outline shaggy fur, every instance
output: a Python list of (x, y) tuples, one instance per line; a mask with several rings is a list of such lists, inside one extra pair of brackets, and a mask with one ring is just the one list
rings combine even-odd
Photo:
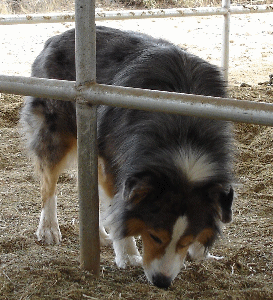
[[(198, 259), (206, 256), (217, 235), (221, 230), (221, 223), (231, 221), (233, 193), (231, 185), (233, 181), (232, 163), (233, 157), (233, 141), (231, 125), (227, 122), (192, 117), (103, 106), (98, 106), (98, 119), (99, 179), (102, 198), (110, 202), (106, 221), (116, 255), (116, 262), (119, 267), (124, 267), (128, 264), (138, 265), (142, 263), (148, 280), (160, 287), (168, 287), (178, 273), (187, 253)], [(224, 97), (226, 96), (225, 85), (219, 70), (207, 62), (166, 41), (141, 34), (97, 26), (97, 82), (110, 85), (116, 85), (148, 89)], [(76, 151), (77, 135), (75, 103), (28, 97), (21, 115), (21, 121), (30, 154), (34, 157), (41, 174), (43, 207), (39, 226), (37, 232), (38, 239), (46, 243), (59, 243), (61, 239), (56, 210), (56, 185), (58, 177)], [(71, 30), (47, 40), (44, 48), (33, 64), (32, 76), (70, 80), (75, 80), (75, 31)], [(143, 243), (143, 262), (136, 247), (133, 236), (141, 236)], [(106, 244), (109, 238), (103, 228), (101, 219), (101, 243)]]

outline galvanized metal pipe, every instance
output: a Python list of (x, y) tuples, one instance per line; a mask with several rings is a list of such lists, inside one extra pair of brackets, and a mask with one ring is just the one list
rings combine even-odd
[(154, 91), (130, 88), (119, 87), (99, 85), (93, 85), (90, 89), (86, 89), (83, 93), (86, 99), (90, 99), (94, 103), (112, 106), (163, 112), (177, 114), (225, 120), (236, 122), (240, 122), (256, 124), (273, 126), (273, 104), (260, 103), (249, 101), (236, 100), (227, 98), (209, 97), (205, 96), (176, 93)]
[[(89, 105), (83, 94), (78, 94), (76, 98), (77, 129), (78, 161), (78, 183), (80, 227), (80, 255), (81, 267), (86, 270), (91, 271), (98, 276), (100, 269), (100, 251), (99, 228), (99, 209), (98, 186), (98, 162), (97, 139), (97, 114), (95, 105)], [(76, 75), (76, 88), (79, 89), (87, 84), (95, 83), (96, 79), (96, 45), (95, 6), (95, 0), (75, 0), (76, 26), (76, 43), (75, 47)]]
[(229, 9), (230, 14), (245, 14), (262, 13), (268, 13), (273, 12), (273, 6), (272, 4), (268, 5), (267, 4), (265, 5), (251, 5), (235, 6), (231, 6)]
[(196, 95), (182, 94), (121, 87), (110, 86), (98, 84), (91, 84), (86, 86), (82, 86), (80, 90), (76, 90), (75, 82), (36, 78), (28, 78), (20, 77), (8, 76), (0, 75), (0, 92), (15, 94), (29, 95), (69, 101), (73, 101), (78, 96), (82, 96), (87, 101), (93, 104), (100, 105), (105, 105), (136, 109), (139, 109), (194, 116), (228, 120), (228, 121), (249, 123), (263, 125), (273, 126), (273, 104), (258, 102), (225, 98), (211, 97)]
[[(168, 9), (139, 10), (111, 11), (103, 11), (97, 10), (95, 13), (95, 21), (114, 20), (137, 19), (157, 18), (161, 18), (199, 16), (224, 15), (227, 13), (227, 9), (222, 7), (199, 7), (197, 8), (190, 8)], [(26, 24), (45, 23), (73, 22), (75, 21), (75, 17), (74, 13), (51, 13), (49, 14), (38, 14), (16, 15), (0, 15), (0, 25)], [(241, 14), (264, 13), (268, 13), (273, 12), (273, 5), (245, 5), (243, 6), (232, 6), (228, 9), (230, 14)]]
[(10, 15), (0, 15), (0, 25), (8, 25), (25, 24), (29, 24), (48, 23), (52, 23), (71, 22), (75, 22), (75, 14), (74, 12), (72, 13), (58, 13), (36, 14), (32, 14)]
[(76, 82), (60, 80), (41, 78), (30, 77), (16, 76), (0, 75), (0, 92), (21, 95), (28, 96), (28, 95), (36, 97), (50, 98), (54, 99), (71, 101), (75, 101), (75, 97), (79, 96), (76, 89)]
[(229, 58), (229, 46), (230, 26), (230, 11), (229, 13), (230, 5), (230, 0), (222, 0), (222, 7), (227, 11), (224, 15), (223, 34), (222, 55), (222, 59), (221, 64), (224, 78), (228, 83), (228, 78)]

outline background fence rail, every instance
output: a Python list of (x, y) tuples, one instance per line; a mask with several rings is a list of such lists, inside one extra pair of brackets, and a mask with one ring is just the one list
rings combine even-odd
[[(114, 20), (136, 19), (159, 18), (203, 16), (212, 16), (230, 14), (245, 14), (268, 13), (273, 12), (273, 4), (269, 5), (249, 5), (225, 7), (202, 7), (194, 8), (164, 9), (142, 10), (111, 11), (105, 11), (97, 10), (95, 13), (95, 21)], [(50, 13), (48, 14), (38, 14), (16, 15), (0, 15), (0, 25), (27, 24), (46, 23), (75, 22), (75, 13)]]

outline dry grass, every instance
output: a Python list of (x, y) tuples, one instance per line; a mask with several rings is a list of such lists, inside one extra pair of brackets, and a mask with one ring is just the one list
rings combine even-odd
[[(175, 280), (169, 290), (165, 291), (149, 285), (141, 268), (130, 268), (120, 271), (113, 262), (114, 257), (112, 248), (103, 248), (101, 252), (101, 273), (98, 279), (80, 269), (79, 263), (78, 214), (76, 177), (67, 172), (61, 176), (58, 186), (59, 196), (58, 203), (60, 226), (64, 240), (60, 246), (42, 246), (37, 243), (34, 234), (38, 224), (40, 209), (39, 183), (33, 176), (32, 166), (24, 154), (17, 128), (18, 116), (23, 97), (2, 94), (0, 101), (0, 206), (0, 300), (37, 299), (76, 299), (133, 299), (169, 300), (186, 299), (208, 299), (269, 300), (273, 299), (273, 270), (272, 251), (273, 221), (272, 213), (273, 209), (273, 177), (272, 172), (273, 150), (272, 142), (273, 131), (270, 127), (241, 124), (236, 124), (235, 129), (239, 155), (235, 168), (242, 186), (237, 189), (238, 197), (234, 204), (234, 221), (224, 229), (224, 236), (217, 243), (212, 251), (214, 255), (224, 256), (224, 260), (195, 263), (187, 261), (186, 266)], [(273, 88), (265, 85), (249, 87), (232, 87), (230, 96), (238, 98), (273, 103)]]

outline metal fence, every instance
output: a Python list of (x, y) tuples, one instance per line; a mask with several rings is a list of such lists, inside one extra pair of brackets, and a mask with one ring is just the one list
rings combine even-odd
[[(221, 7), (174, 9), (141, 10), (99, 12), (95, 12), (95, 0), (75, 0), (75, 14), (20, 15), (16, 16), (0, 16), (0, 25), (41, 23), (50, 22), (76, 22), (76, 82), (47, 79), (0, 75), (0, 92), (25, 95), (71, 101), (76, 101), (76, 106), (78, 133), (78, 174), (80, 217), (80, 253), (82, 267), (99, 275), (99, 208), (97, 180), (96, 105), (102, 104), (128, 108), (141, 109), (220, 119), (238, 122), (243, 122), (273, 126), (273, 104), (259, 103), (247, 101), (164, 92), (101, 85), (96, 83), (96, 73), (95, 20), (110, 20), (175, 17), (224, 15), (222, 58), (222, 67), (226, 80), (228, 73), (230, 14), (266, 13), (273, 12), (273, 5), (245, 6), (230, 7), (230, 0), (223, 0)], [(91, 107), (86, 104), (91, 103)]]

